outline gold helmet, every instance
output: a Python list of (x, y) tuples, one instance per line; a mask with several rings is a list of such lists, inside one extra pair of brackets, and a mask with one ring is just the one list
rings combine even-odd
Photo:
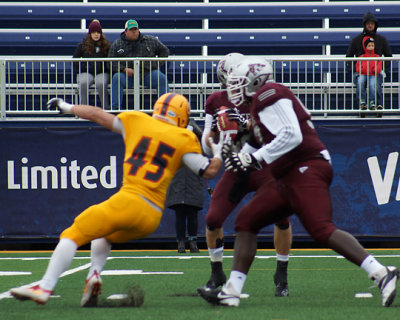
[(153, 109), (152, 117), (165, 122), (175, 125), (179, 127), (186, 128), (189, 118), (190, 110), (190, 106), (188, 100), (184, 96), (180, 94), (170, 93), (164, 93), (155, 103)]

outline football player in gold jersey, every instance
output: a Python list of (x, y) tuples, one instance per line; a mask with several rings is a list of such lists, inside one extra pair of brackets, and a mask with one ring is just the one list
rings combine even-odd
[(118, 116), (107, 113), (96, 107), (84, 105), (72, 105), (58, 98), (51, 99), (47, 105), (63, 114), (72, 114), (84, 119), (90, 120), (122, 135), (125, 145), (122, 186), (119, 191), (102, 203), (89, 207), (76, 217), (72, 225), (61, 233), (60, 240), (51, 258), (46, 272), (39, 285), (30, 288), (22, 287), (11, 289), (11, 295), (20, 300), (32, 300), (42, 305), (47, 302), (61, 275), (70, 265), (78, 247), (91, 242), (91, 265), (86, 281), (81, 301), (81, 307), (96, 306), (102, 283), (100, 275), (111, 249), (111, 243), (123, 243), (133, 239), (142, 238), (152, 233), (159, 225), (164, 207), (167, 189), (175, 173), (184, 164), (194, 172), (207, 179), (213, 178), (222, 166), (221, 149), (224, 139), (217, 144), (211, 142), (214, 157), (210, 159), (202, 155), (200, 143), (194, 133), (186, 129), (190, 112), (190, 105), (184, 96), (173, 93), (166, 93), (157, 100), (154, 106), (152, 116), (138, 111), (121, 112)]

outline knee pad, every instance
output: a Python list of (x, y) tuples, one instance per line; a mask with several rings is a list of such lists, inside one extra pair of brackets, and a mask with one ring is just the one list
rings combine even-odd
[(207, 225), (206, 228), (211, 231), (213, 231), (217, 228), (213, 227)]
[(286, 224), (276, 224), (277, 227), (281, 230), (287, 230), (289, 228), (290, 224), (288, 223)]
[(219, 248), (224, 246), (224, 240), (220, 238), (217, 238), (216, 241), (216, 248)]

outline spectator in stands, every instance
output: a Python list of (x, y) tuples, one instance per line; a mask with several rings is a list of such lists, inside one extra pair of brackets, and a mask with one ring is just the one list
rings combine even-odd
[[(199, 251), (197, 244), (198, 222), (198, 211), (203, 208), (204, 196), (204, 184), (203, 179), (185, 167), (181, 167), (175, 175), (169, 188), (167, 194), (167, 198), (165, 206), (175, 211), (176, 220), (175, 221), (176, 235), (178, 243), (178, 253), (186, 253), (186, 247), (185, 243), (186, 235), (186, 226), (187, 228), (189, 243), (189, 248), (191, 253), (198, 253)], [(191, 119), (187, 128), (195, 133), (199, 140), (201, 141), (202, 131), (193, 119)]]
[[(101, 61), (91, 62), (84, 61), (86, 62), (74, 63), (74, 69), (78, 72), (77, 79), (80, 90), (80, 103), (86, 105), (88, 104), (88, 92), (90, 87), (94, 82), (100, 98), (101, 106), (105, 109), (109, 109), (109, 96), (107, 92), (107, 87), (110, 81), (109, 64)], [(82, 42), (78, 44), (73, 55), (73, 58), (100, 58), (107, 57), (111, 43), (106, 38), (102, 31), (100, 21), (95, 19), (89, 24), (88, 33), (84, 38)]]
[[(368, 105), (370, 110), (375, 110), (375, 93), (377, 89), (376, 84), (376, 80), (378, 76), (382, 70), (382, 61), (365, 61), (361, 60), (356, 62), (356, 71), (358, 75), (357, 80), (357, 97), (359, 97), (360, 106), (360, 110), (366, 110)], [(363, 46), (366, 52), (360, 57), (380, 57), (374, 53), (374, 38), (370, 37), (365, 37), (363, 41)], [(361, 114), (361, 118), (365, 116), (365, 114)], [(367, 87), (368, 89), (368, 95), (367, 92)]]
[[(125, 24), (125, 30), (121, 33), (120, 38), (114, 41), (109, 52), (109, 57), (118, 57), (122, 58), (131, 57), (169, 57), (169, 49), (155, 37), (150, 35), (144, 35), (139, 31), (139, 27), (136, 20), (128, 20)], [(116, 62), (112, 63), (112, 70), (113, 74), (111, 87), (112, 91), (111, 95), (112, 99), (111, 103), (113, 108), (117, 109), (121, 106), (123, 98), (123, 89), (129, 87), (133, 87), (133, 82), (134, 68), (133, 61), (125, 61), (121, 62)], [(168, 81), (165, 75), (160, 69), (162, 64), (156, 61), (146, 63), (140, 68), (141, 76), (141, 81), (144, 86), (158, 89), (159, 96), (169, 91)]]
[[(365, 37), (369, 37), (374, 39), (375, 47), (374, 49), (376, 54), (379, 56), (391, 57), (392, 53), (387, 41), (385, 37), (377, 33), (378, 24), (378, 20), (376, 18), (371, 12), (367, 12), (364, 16), (362, 21), (363, 27), (363, 32), (352, 39), (346, 53), (346, 57), (358, 57), (362, 56), (365, 52), (363, 46), (363, 41)], [(383, 109), (383, 105), (382, 84), (385, 73), (383, 70), (376, 78), (376, 100), (374, 105), (377, 105), (377, 109), (379, 110)], [(354, 73), (353, 77), (353, 82), (358, 86), (358, 78), (359, 74), (355, 72), (354, 65), (351, 68), (351, 64), (347, 64), (348, 70), (350, 70)], [(361, 104), (360, 98), (357, 94), (357, 102), (361, 108), (362, 102)], [(385, 68), (388, 68), (389, 64), (386, 64)], [(360, 92), (357, 89), (357, 93)], [(370, 106), (371, 110), (373, 108)]]

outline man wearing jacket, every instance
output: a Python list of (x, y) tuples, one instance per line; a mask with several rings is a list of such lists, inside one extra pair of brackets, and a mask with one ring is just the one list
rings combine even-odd
[[(150, 35), (143, 35), (139, 30), (138, 24), (136, 20), (128, 20), (125, 24), (125, 30), (121, 33), (120, 38), (114, 41), (110, 48), (108, 56), (124, 58), (131, 57), (169, 57), (169, 49), (155, 37)], [(120, 109), (123, 98), (123, 90), (128, 87), (133, 87), (133, 80), (134, 70), (133, 61), (125, 61), (121, 62), (112, 62), (112, 70), (113, 74), (111, 88), (111, 101), (112, 109)], [(157, 89), (159, 96), (169, 91), (168, 81), (166, 76), (161, 70), (161, 64), (157, 60), (152, 62), (144, 62), (140, 67), (140, 76), (141, 82), (145, 87)]]
[[(363, 45), (363, 41), (366, 37), (370, 37), (374, 39), (375, 47), (373, 52), (379, 56), (391, 57), (392, 53), (388, 43), (385, 37), (377, 33), (378, 24), (378, 20), (376, 18), (371, 12), (367, 12), (364, 16), (362, 21), (363, 27), (363, 31), (358, 35), (352, 39), (346, 53), (346, 57), (360, 57), (365, 53)], [(378, 110), (383, 110), (383, 105), (382, 84), (385, 73), (381, 72), (376, 79), (376, 100), (375, 104)], [(353, 82), (357, 84), (359, 73), (355, 71), (355, 62), (352, 66), (349, 62), (347, 65), (348, 69), (354, 72), (353, 78)], [(388, 68), (389, 64), (386, 64), (385, 68)]]

